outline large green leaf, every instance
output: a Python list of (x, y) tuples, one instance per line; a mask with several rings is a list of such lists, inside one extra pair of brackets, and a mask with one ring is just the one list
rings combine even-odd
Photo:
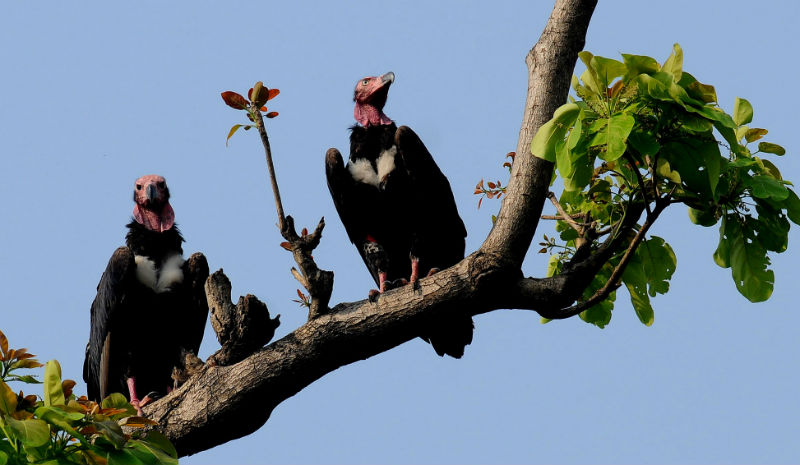
[(758, 146), (758, 150), (762, 152), (775, 154), (780, 156), (785, 155), (785, 149), (781, 146), (777, 144), (766, 142), (760, 142)]
[(790, 192), (785, 200), (782, 203), (783, 208), (787, 209), (787, 214), (790, 220), (796, 224), (800, 226), (800, 198), (790, 189), (786, 189)]
[(39, 447), (50, 441), (50, 428), (44, 421), (37, 419), (17, 420), (10, 416), (5, 416), (4, 421), (12, 434), (27, 446), (34, 447)]
[(75, 412), (67, 412), (56, 407), (50, 406), (43, 406), (36, 409), (35, 416), (41, 419), (49, 424), (54, 426), (85, 442), (86, 440), (80, 433), (75, 430), (73, 426), (84, 418), (83, 414)]
[(767, 269), (770, 263), (766, 250), (757, 239), (753, 229), (745, 228), (736, 217), (729, 217), (725, 223), (724, 235), (720, 242), (726, 241), (729, 252), (729, 261), (736, 286), (740, 293), (752, 302), (759, 302), (767, 300), (772, 294), (774, 282), (774, 274), (772, 270)]
[(693, 193), (709, 199), (715, 198), (715, 190), (719, 181), (722, 159), (717, 143), (712, 139), (688, 139), (681, 141), (671, 142), (665, 145), (661, 152), (669, 163), (671, 168), (679, 173), (682, 181)]
[(751, 104), (745, 99), (740, 98), (736, 97), (734, 106), (733, 119), (734, 123), (739, 126), (747, 124), (751, 122), (753, 117), (753, 109)]
[(57, 360), (51, 360), (46, 363), (45, 369), (43, 401), (46, 406), (59, 405), (65, 405), (65, 400), (62, 388), (61, 367)]
[(599, 56), (594, 56), (590, 62), (591, 67), (593, 68), (598, 79), (598, 84), (603, 88), (607, 88), (615, 79), (624, 75), (626, 71), (626, 66), (622, 63), (616, 60)]
[(785, 200), (789, 195), (789, 190), (780, 182), (769, 176), (758, 175), (747, 179), (747, 183), (751, 190), (752, 197), (763, 198), (772, 198), (773, 200), (780, 201)]
[(625, 83), (636, 78), (641, 74), (652, 74), (660, 70), (660, 66), (654, 58), (647, 56), (624, 54), (622, 54), (623, 60), (627, 69), (624, 79)]
[(756, 200), (757, 203), (756, 210), (758, 214), (758, 219), (748, 218), (748, 223), (751, 223), (751, 227), (757, 231), (757, 236), (760, 243), (768, 250), (780, 253), (785, 251), (788, 246), (788, 234), (790, 227), (790, 223), (782, 211), (774, 209), (769, 205)]
[(625, 113), (621, 113), (611, 117), (604, 131), (607, 147), (606, 153), (600, 155), (601, 158), (608, 162), (616, 160), (624, 154), (627, 147), (627, 139), (635, 123), (635, 119), (632, 115)]
[(531, 151), (533, 155), (554, 163), (556, 162), (556, 145), (559, 141), (563, 141), (567, 132), (575, 122), (580, 113), (580, 107), (576, 104), (572, 103), (568, 103), (558, 108), (555, 112), (552, 119), (540, 127), (533, 139), (531, 146)]
[(673, 51), (662, 66), (660, 70), (673, 76), (673, 80), (677, 82), (681, 79), (683, 71), (683, 54), (682, 49), (679, 44), (675, 43), (673, 46)]
[(580, 79), (589, 90), (594, 93), (600, 95), (605, 94), (606, 88), (603, 84), (600, 83), (600, 80), (596, 73), (595, 69), (592, 65), (593, 54), (587, 51), (582, 51), (577, 54), (586, 67), (586, 70), (581, 75)]

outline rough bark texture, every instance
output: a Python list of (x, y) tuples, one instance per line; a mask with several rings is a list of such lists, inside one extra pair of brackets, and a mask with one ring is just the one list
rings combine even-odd
[[(618, 244), (610, 239), (596, 251), (577, 254), (565, 275), (546, 279), (523, 278), (520, 268), (538, 224), (554, 165), (530, 155), (529, 147), (534, 133), (566, 99), (577, 54), (583, 47), (589, 22), (597, 0), (557, 0), (551, 17), (539, 41), (528, 54), (529, 86), (516, 157), (504, 201), (495, 226), (480, 249), (452, 267), (420, 281), (422, 292), (414, 292), (409, 285), (383, 294), (376, 303), (365, 301), (339, 304), (323, 315), (321, 307), (305, 325), (240, 360), (241, 353), (226, 355), (225, 363), (207, 364), (180, 388), (144, 409), (145, 415), (160, 423), (160, 428), (175, 445), (181, 455), (192, 454), (253, 432), (266, 422), (276, 406), (322, 376), (342, 366), (383, 352), (416, 337), (427, 320), (458, 313), (482, 313), (501, 308), (519, 308), (553, 312), (572, 304)], [(230, 282), (215, 273), (207, 288), (215, 327), (227, 335), (237, 333), (227, 328), (221, 313), (236, 315), (239, 308), (230, 302)], [(220, 336), (224, 351), (233, 343)]]

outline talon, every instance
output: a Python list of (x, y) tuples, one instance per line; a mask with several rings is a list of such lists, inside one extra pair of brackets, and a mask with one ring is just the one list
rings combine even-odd
[(375, 303), (376, 303), (381, 292), (379, 290), (375, 289), (371, 289), (368, 294), (368, 298), (370, 302)]
[(427, 274), (426, 277), (429, 277), (438, 272), (441, 271), (440, 268), (433, 267), (435, 268), (431, 268)]
[(137, 411), (137, 415), (140, 416), (144, 416), (140, 401), (135, 399), (131, 399), (130, 403)]

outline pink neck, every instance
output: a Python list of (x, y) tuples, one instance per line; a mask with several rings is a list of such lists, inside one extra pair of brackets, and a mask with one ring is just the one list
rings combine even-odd
[(372, 105), (368, 104), (362, 104), (357, 102), (354, 111), (354, 117), (358, 123), (365, 127), (371, 125), (388, 125), (392, 123), (392, 120), (379, 109)]
[(136, 204), (133, 212), (135, 221), (152, 231), (159, 232), (163, 232), (173, 227), (174, 223), (174, 212), (170, 204), (167, 202), (163, 207), (161, 212), (157, 213), (151, 210)]

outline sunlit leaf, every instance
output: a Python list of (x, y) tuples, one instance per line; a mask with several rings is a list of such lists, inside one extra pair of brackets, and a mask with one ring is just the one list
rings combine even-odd
[(574, 123), (580, 112), (580, 107), (573, 103), (568, 103), (560, 107), (555, 111), (552, 119), (540, 127), (532, 141), (531, 147), (531, 151), (533, 155), (551, 162), (555, 163), (556, 159), (556, 154), (555, 150), (557, 141), (563, 141), (567, 131)]
[(17, 420), (10, 416), (6, 416), (3, 421), (6, 423), (6, 427), (24, 444), (31, 447), (39, 447), (49, 442), (50, 438), (50, 429), (47, 423), (42, 420), (36, 419)]
[(776, 144), (765, 142), (760, 142), (758, 146), (758, 150), (762, 152), (769, 153), (781, 156), (785, 154), (785, 149), (781, 146)]
[(753, 109), (751, 104), (745, 99), (737, 97), (734, 104), (733, 119), (737, 126), (745, 125), (751, 122), (753, 117)]
[(8, 340), (4, 333), (0, 330), (0, 351), (4, 357), (7, 354), (9, 345), (8, 344)]
[(45, 406), (64, 405), (65, 401), (64, 394), (62, 389), (61, 368), (57, 360), (51, 360), (46, 363), (44, 379), (44, 390), (43, 399)]
[(226, 140), (226, 147), (228, 144), (229, 139), (236, 133), (236, 131), (239, 129), (244, 125), (240, 124), (236, 124), (234, 125), (233, 125), (228, 134)]
[(247, 108), (248, 104), (249, 104), (248, 100), (239, 94), (233, 91), (226, 91), (221, 93), (221, 97), (227, 105), (235, 109), (241, 110)]
[(768, 130), (760, 128), (750, 128), (745, 132), (744, 137), (748, 143), (753, 142), (761, 138), (768, 133)]
[(0, 413), (5, 414), (11, 414), (16, 410), (17, 406), (18, 399), (17, 395), (4, 381), (0, 380)]

